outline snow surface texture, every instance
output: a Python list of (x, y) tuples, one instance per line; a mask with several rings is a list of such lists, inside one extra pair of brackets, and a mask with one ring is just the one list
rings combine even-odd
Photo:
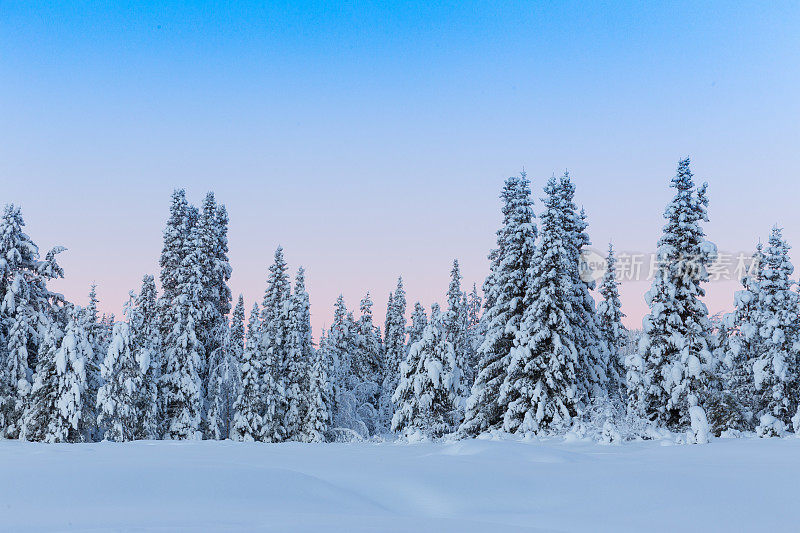
[(796, 531), (800, 518), (796, 487), (800, 474), (800, 438), (779, 439), (716, 439), (706, 446), (672, 445), (671, 441), (650, 441), (607, 446), (559, 439), (523, 442), (480, 440), (410, 445), (386, 444), (272, 444), (201, 441), (194, 442), (144, 441), (120, 444), (109, 443), (50, 445), (0, 440), (0, 530), (11, 531), (559, 531)]

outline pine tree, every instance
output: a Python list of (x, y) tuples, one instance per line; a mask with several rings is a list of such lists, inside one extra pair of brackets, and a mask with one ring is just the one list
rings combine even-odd
[(256, 302), (251, 311), (247, 331), (247, 337), (242, 354), (240, 371), (241, 375), (241, 386), (239, 394), (234, 406), (234, 418), (231, 433), (231, 439), (241, 441), (257, 441), (262, 439), (263, 431), (263, 422), (262, 418), (263, 404), (261, 379), (262, 375), (261, 362), (259, 355), (259, 331), (260, 327), (259, 318), (259, 308)]
[(232, 427), (234, 422), (235, 412), (234, 404), (241, 391), (241, 367), (244, 349), (245, 330), (244, 326), (245, 314), (243, 297), (240, 295), (233, 313), (231, 324), (223, 348), (218, 353), (224, 356), (215, 361), (212, 367), (212, 376), (210, 381), (214, 388), (214, 392), (210, 396), (213, 400), (209, 408), (209, 427), (214, 430), (212, 437), (216, 439), (225, 439), (232, 435)]
[(365, 423), (370, 435), (381, 431), (380, 417), (378, 412), (383, 372), (382, 363), (382, 349), (379, 329), (374, 325), (372, 311), (373, 303), (368, 292), (360, 302), (361, 316), (355, 325), (354, 348), (349, 379), (349, 387), (357, 402), (359, 418)]
[(658, 244), (658, 267), (650, 290), (645, 297), (651, 311), (643, 321), (644, 334), (640, 343), (643, 388), (644, 392), (640, 409), (651, 420), (674, 429), (692, 427), (694, 441), (701, 443), (707, 441), (707, 422), (703, 405), (707, 392), (713, 360), (710, 350), (712, 330), (706, 306), (700, 299), (706, 294), (701, 284), (708, 280), (707, 266), (716, 257), (716, 248), (706, 240), (700, 223), (708, 220), (706, 185), (696, 188), (687, 158), (679, 161), (677, 173), (671, 184), (678, 192), (667, 208), (664, 216), (667, 221)]
[(309, 378), (308, 405), (304, 415), (302, 438), (303, 442), (325, 442), (325, 436), (328, 431), (331, 418), (330, 411), (331, 392), (330, 387), (328, 366), (322, 350), (316, 350), (313, 355), (313, 362)]
[(200, 230), (195, 226), (191, 229), (189, 238), (184, 241), (183, 262), (179, 269), (175, 290), (176, 295), (170, 303), (168, 313), (173, 325), (165, 340), (165, 370), (162, 377), (165, 412), (165, 438), (178, 440), (198, 438), (201, 420), (202, 404), (202, 385), (199, 370), (205, 357), (205, 349), (197, 332), (203, 318), (202, 305), (203, 291), (200, 255), (202, 251), (198, 244), (200, 240)]
[(616, 274), (616, 258), (614, 254), (613, 246), (610, 242), (606, 262), (606, 268), (599, 291), (604, 300), (598, 305), (599, 326), (604, 341), (609, 348), (610, 358), (608, 367), (609, 393), (612, 398), (626, 400), (626, 372), (623, 357), (623, 350), (627, 342), (627, 332), (621, 320), (625, 315), (621, 310), (621, 305)]
[(384, 345), (384, 371), (379, 414), (382, 426), (390, 427), (394, 409), (394, 405), (391, 399), (393, 393), (399, 381), (399, 368), (406, 355), (406, 297), (401, 276), (398, 280), (396, 289), (394, 293), (390, 293), (387, 308), (384, 334), (385, 338)]
[(446, 296), (448, 308), (443, 318), (443, 325), (448, 339), (454, 346), (456, 363), (464, 379), (459, 383), (462, 388), (459, 392), (459, 396), (466, 397), (468, 392), (464, 385), (473, 381), (473, 370), (468, 365), (469, 347), (467, 334), (468, 320), (468, 313), (466, 295), (461, 289), (461, 274), (457, 258), (453, 263), (451, 271), (451, 279)]
[(59, 378), (59, 373), (56, 367), (56, 354), (61, 343), (62, 334), (56, 323), (50, 321), (39, 346), (38, 361), (33, 385), (30, 393), (26, 399), (26, 404), (20, 426), (20, 439), (30, 441), (38, 441), (55, 442), (58, 438), (60, 431)]
[(608, 379), (607, 372), (609, 356), (607, 347), (603, 341), (595, 308), (595, 304), (590, 292), (595, 286), (595, 282), (585, 270), (586, 264), (583, 258), (583, 250), (592, 243), (586, 232), (587, 224), (585, 210), (578, 211), (574, 201), (575, 188), (567, 172), (559, 180), (559, 191), (562, 196), (562, 206), (567, 232), (567, 248), (571, 255), (571, 259), (575, 307), (577, 321), (574, 327), (577, 348), (579, 355), (578, 379), (579, 395), (579, 409), (583, 410), (591, 402), (596, 399), (604, 402), (607, 398)]
[(309, 295), (305, 287), (305, 272), (301, 266), (296, 274), (294, 293), (291, 298), (291, 306), (289, 320), (289, 328), (288, 357), (286, 371), (286, 379), (287, 411), (285, 416), (286, 438), (290, 440), (304, 440), (304, 421), (307, 411), (313, 401), (309, 372), (311, 368), (313, 357)]
[(52, 248), (46, 255), (44, 260), (39, 260), (39, 248), (23, 230), (25, 224), (19, 208), (12, 205), (5, 205), (0, 223), (0, 436), (15, 437), (19, 431), (19, 418), (22, 412), (25, 396), (30, 389), (40, 343), (50, 323), (54, 321), (63, 326), (67, 319), (62, 306), (64, 302), (62, 295), (50, 292), (46, 286), (47, 281), (63, 277), (64, 271), (56, 262), (56, 255), (66, 249), (59, 246)]
[(757, 294), (756, 313), (753, 321), (745, 325), (747, 339), (756, 349), (753, 359), (753, 371), (756, 413), (759, 418), (758, 433), (762, 436), (781, 435), (797, 411), (798, 401), (798, 361), (800, 357), (800, 338), (798, 334), (798, 315), (800, 300), (797, 293), (792, 290), (793, 283), (790, 278), (794, 269), (788, 257), (789, 246), (782, 237), (782, 231), (777, 226), (772, 229), (765, 257)]
[(530, 182), (523, 172), (522, 175), (508, 178), (501, 193), (503, 218), (503, 224), (497, 233), (497, 248), (490, 253), (491, 271), (484, 284), (485, 311), (482, 317), (481, 329), (485, 332), (484, 339), (477, 350), (478, 364), (475, 381), (466, 405), (465, 421), (461, 429), (465, 434), (474, 435), (502, 427), (506, 404), (501, 402), (500, 389), (505, 378), (516, 331), (520, 326), (524, 313), (528, 271), (531, 267), (537, 233), (531, 199)]
[(263, 301), (262, 310), (260, 338), (260, 355), (262, 359), (262, 383), (266, 409), (263, 415), (265, 440), (269, 442), (281, 442), (287, 438), (287, 429), (285, 425), (285, 414), (288, 408), (285, 388), (288, 357), (289, 332), (289, 316), (291, 304), (291, 288), (282, 247), (278, 247), (274, 256), (274, 263), (270, 266), (267, 287)]
[(105, 439), (118, 442), (135, 440), (140, 416), (139, 403), (143, 381), (143, 375), (137, 358), (133, 335), (127, 323), (121, 322), (114, 326), (113, 336), (101, 369), (102, 376), (105, 382), (99, 389), (97, 396), (98, 424), (105, 429)]
[(478, 348), (483, 340), (483, 334), (481, 324), (481, 317), (482, 299), (478, 293), (476, 284), (474, 282), (472, 290), (467, 297), (466, 307), (467, 311), (467, 345), (466, 364), (470, 371), (470, 376), (465, 378), (465, 385), (469, 390), (474, 382), (479, 363), (477, 353)]
[(578, 309), (582, 303), (576, 301), (575, 280), (573, 221), (559, 180), (551, 178), (545, 187), (544, 212), (541, 217), (541, 241), (532, 258), (527, 289), (523, 302), (524, 314), (516, 330), (516, 345), (511, 351), (507, 374), (500, 390), (500, 404), (508, 406), (504, 416), (503, 428), (510, 433), (536, 433), (565, 426), (578, 414), (580, 357), (577, 345), (577, 330), (581, 325)]
[(53, 442), (79, 442), (86, 441), (96, 425), (95, 421), (90, 419), (86, 411), (87, 404), (96, 400), (87, 396), (88, 386), (86, 372), (86, 363), (93, 358), (92, 351), (84, 325), (84, 314), (80, 308), (74, 308), (71, 312), (64, 336), (59, 349), (55, 355), (55, 364), (58, 377), (56, 383), (56, 392), (58, 412), (50, 424), (50, 434), (46, 440)]
[(142, 280), (142, 284), (139, 294), (133, 299), (133, 306), (129, 311), (129, 325), (132, 336), (132, 344), (142, 378), (142, 382), (136, 402), (139, 416), (135, 432), (135, 439), (159, 439), (162, 432), (160, 425), (162, 416), (160, 411), (159, 384), (163, 365), (162, 348), (160, 341), (158, 318), (158, 298), (153, 275), (145, 275)]
[(458, 405), (461, 374), (455, 359), (455, 353), (452, 343), (448, 341), (442, 318), (437, 305), (434, 305), (430, 322), (424, 331), (422, 339), (414, 343), (406, 359), (401, 366), (401, 379), (392, 399), (398, 406), (392, 421), (392, 431), (401, 432), (410, 437), (419, 432), (428, 437), (439, 437), (454, 430), (459, 422)]

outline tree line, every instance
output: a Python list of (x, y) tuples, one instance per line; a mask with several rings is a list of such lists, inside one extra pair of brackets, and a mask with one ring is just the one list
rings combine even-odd
[(759, 243), (730, 314), (713, 321), (702, 299), (717, 248), (707, 240), (702, 225), (707, 219), (707, 185), (696, 186), (688, 158), (679, 162), (657, 252), (658, 266), (646, 300), (650, 309), (639, 332), (624, 328), (613, 247), (609, 245), (605, 271), (598, 287), (583, 269), (582, 257), (589, 245), (587, 214), (575, 204), (575, 185), (568, 174), (546, 180), (538, 217), (526, 173), (506, 179), (500, 195), (503, 218), (482, 292), (463, 290), (459, 262), (454, 260), (444, 305), (408, 307), (402, 277), (390, 294), (383, 329), (375, 323), (370, 293), (360, 301), (357, 313), (348, 309), (342, 296), (335, 302), (332, 322), (315, 345), (312, 338), (310, 306), (303, 267), (291, 279), (282, 248), (276, 249), (262, 300), (246, 312), (243, 295), (233, 305), (228, 254), (228, 213), (210, 192), (198, 208), (188, 203), (184, 189), (172, 193), (160, 260), (160, 294), (154, 276), (144, 275), (139, 292), (131, 291), (122, 320), (99, 315), (95, 286), (91, 287), (88, 306), (82, 307), (47, 289), (48, 281), (65, 276), (55, 257), (65, 249), (56, 247), (43, 256), (27, 234), (19, 207), (6, 205), (0, 225), (0, 430), (5, 438), (52, 442), (127, 441), (141, 439), (226, 439), (271, 442), (317, 442), (374, 439), (467, 438), (489, 433), (527, 435), (556, 434), (574, 431), (609, 441), (652, 437), (663, 431), (683, 434), (686, 442), (705, 443), (715, 434), (777, 436), (800, 427), (800, 300), (781, 230), (773, 227), (766, 248)]

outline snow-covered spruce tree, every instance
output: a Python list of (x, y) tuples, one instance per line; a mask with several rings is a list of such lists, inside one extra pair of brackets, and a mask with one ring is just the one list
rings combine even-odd
[(483, 340), (483, 335), (481, 323), (481, 317), (482, 299), (478, 293), (477, 287), (474, 282), (472, 290), (467, 297), (467, 355), (466, 359), (468, 367), (472, 369), (472, 375), (470, 379), (466, 384), (467, 388), (470, 389), (474, 381), (478, 366), (477, 350)]
[(247, 337), (241, 357), (241, 386), (238, 397), (234, 405), (234, 415), (231, 433), (231, 439), (241, 441), (258, 441), (262, 439), (263, 431), (263, 423), (262, 416), (263, 406), (261, 377), (262, 379), (261, 360), (259, 354), (259, 331), (260, 327), (259, 318), (260, 311), (257, 302), (251, 310), (247, 331)]
[(331, 392), (328, 363), (325, 358), (325, 352), (317, 349), (313, 354), (313, 361), (309, 377), (308, 404), (304, 415), (302, 437), (303, 442), (324, 442), (330, 425), (331, 416), (330, 412)]
[(541, 241), (532, 258), (524, 301), (519, 304), (525, 309), (522, 318), (515, 330), (516, 336), (515, 345), (510, 354), (510, 361), (505, 379), (500, 389), (500, 405), (507, 405), (503, 421), (503, 429), (511, 433), (538, 433), (548, 430), (557, 430), (569, 424), (579, 411), (579, 388), (580, 356), (576, 345), (577, 335), (576, 329), (582, 323), (578, 314), (581, 303), (576, 301), (574, 252), (571, 248), (573, 221), (558, 179), (552, 177), (545, 186), (544, 211), (541, 217)]
[(609, 349), (609, 361), (607, 374), (609, 379), (608, 386), (610, 398), (626, 401), (625, 368), (623, 358), (623, 350), (627, 341), (627, 332), (621, 320), (625, 315), (621, 310), (621, 305), (616, 274), (616, 258), (614, 254), (613, 245), (609, 243), (608, 254), (606, 260), (606, 269), (598, 292), (603, 297), (603, 301), (598, 304), (598, 313), (599, 325), (602, 336)]
[(285, 381), (285, 389), (287, 401), (287, 408), (284, 421), (287, 439), (301, 441), (307, 440), (304, 434), (304, 421), (309, 405), (313, 402), (309, 372), (313, 361), (313, 353), (309, 296), (305, 286), (305, 272), (301, 266), (296, 274), (294, 292), (291, 298), (291, 305), (289, 317), (289, 329), (288, 350)]
[(129, 315), (128, 321), (133, 340), (132, 345), (142, 378), (142, 382), (136, 402), (139, 415), (134, 439), (156, 439), (161, 438), (159, 386), (162, 366), (162, 347), (160, 341), (158, 318), (158, 303), (154, 277), (145, 274), (139, 294), (134, 297), (132, 307), (127, 311)]
[(347, 311), (342, 294), (335, 303), (333, 322), (328, 333), (320, 347), (331, 368), (330, 378), (332, 383), (333, 404), (331, 429), (333, 439), (347, 441), (369, 437), (369, 426), (362, 418), (362, 399), (356, 394), (359, 381), (355, 379), (352, 363), (357, 344), (357, 325), (351, 313)]
[(399, 370), (400, 364), (405, 358), (407, 352), (406, 345), (406, 297), (401, 276), (397, 282), (396, 290), (389, 295), (385, 322), (384, 335), (383, 381), (380, 402), (379, 414), (382, 426), (389, 428), (395, 407), (391, 399), (399, 381)]
[(61, 343), (62, 333), (56, 323), (50, 322), (40, 342), (34, 381), (31, 391), (26, 399), (24, 412), (21, 419), (19, 436), (21, 440), (54, 442), (59, 431), (60, 410), (59, 401), (59, 375), (56, 365), (56, 354)]
[(417, 438), (419, 433), (429, 438), (435, 438), (451, 432), (456, 428), (460, 420), (458, 408), (461, 373), (456, 363), (453, 345), (448, 339), (438, 305), (434, 304), (431, 315), (431, 321), (425, 329), (422, 338), (413, 345), (406, 359), (401, 366), (401, 379), (392, 399), (398, 406), (392, 421), (392, 431), (400, 432), (408, 438)]
[(116, 442), (135, 440), (140, 417), (139, 406), (143, 377), (137, 356), (133, 335), (128, 324), (124, 322), (115, 324), (111, 342), (101, 368), (104, 383), (100, 388), (97, 395), (98, 425), (104, 429), (104, 438)]
[(245, 315), (243, 297), (240, 295), (233, 313), (229, 331), (225, 338), (225, 342), (212, 361), (209, 383), (210, 387), (208, 413), (208, 428), (211, 434), (211, 438), (222, 440), (231, 436), (235, 412), (234, 404), (241, 392), (241, 366), (244, 349), (245, 331), (244, 325)]
[(85, 327), (84, 314), (80, 308), (73, 308), (59, 349), (55, 355), (56, 371), (58, 375), (56, 386), (56, 392), (58, 411), (55, 418), (50, 424), (51, 433), (46, 440), (53, 442), (80, 442), (89, 440), (89, 436), (94, 433), (96, 422), (88, 418), (86, 406), (97, 399), (87, 396), (88, 386), (86, 374), (86, 362), (93, 358), (92, 350)]
[(165, 417), (165, 438), (177, 440), (199, 438), (202, 404), (202, 386), (199, 371), (205, 356), (205, 350), (198, 334), (198, 328), (202, 321), (203, 314), (202, 309), (203, 297), (202, 273), (200, 269), (202, 248), (198, 244), (200, 240), (200, 232), (198, 226), (193, 226), (188, 237), (184, 242), (183, 261), (178, 272), (175, 294), (168, 310), (168, 315), (172, 325), (165, 340), (165, 368), (161, 379)]
[(524, 172), (521, 175), (507, 178), (501, 194), (503, 219), (502, 227), (497, 231), (497, 248), (490, 253), (491, 270), (483, 286), (485, 298), (485, 311), (481, 319), (481, 329), (485, 332), (484, 339), (477, 349), (478, 364), (476, 378), (466, 405), (465, 420), (460, 430), (469, 436), (502, 427), (507, 404), (500, 402), (500, 388), (505, 378), (515, 335), (524, 315), (528, 272), (534, 252), (537, 233), (531, 199), (530, 183)]
[(285, 389), (287, 372), (288, 352), (290, 331), (289, 326), (289, 317), (291, 305), (291, 288), (282, 247), (278, 247), (274, 256), (274, 263), (269, 267), (270, 272), (262, 305), (259, 355), (261, 359), (262, 382), (265, 405), (265, 410), (262, 414), (264, 425), (264, 439), (268, 442), (281, 442), (287, 438), (286, 418), (287, 402)]
[(185, 242), (189, 237), (189, 231), (191, 227), (189, 219), (189, 209), (184, 189), (177, 189), (172, 193), (169, 217), (164, 231), (163, 246), (160, 258), (161, 273), (160, 277), (164, 300), (170, 305), (177, 294), (179, 270), (183, 263), (187, 247)]
[(667, 221), (658, 244), (657, 255), (658, 264), (652, 286), (646, 297), (651, 312), (643, 319), (643, 334), (640, 344), (642, 371), (642, 392), (634, 391), (642, 413), (650, 420), (673, 429), (692, 428), (692, 438), (699, 443), (707, 441), (707, 419), (703, 406), (708, 392), (709, 376), (713, 369), (713, 358), (711, 353), (712, 329), (706, 306), (700, 299), (706, 294), (701, 284), (708, 280), (707, 266), (716, 258), (716, 247), (705, 239), (701, 223), (708, 220), (706, 185), (696, 188), (687, 158), (679, 162), (676, 176), (671, 181), (677, 193), (663, 214)]
[(49, 280), (63, 277), (63, 270), (56, 262), (56, 255), (65, 249), (59, 246), (52, 249), (47, 253), (44, 260), (39, 260), (39, 248), (23, 230), (25, 224), (19, 208), (12, 205), (5, 205), (0, 223), (0, 436), (16, 437), (19, 431), (19, 418), (22, 412), (25, 394), (29, 391), (32, 380), (32, 369), (36, 368), (38, 347), (50, 323), (54, 321), (62, 328), (66, 322), (66, 314), (63, 310), (63, 297), (48, 290), (46, 284)]
[(797, 293), (791, 289), (794, 283), (790, 279), (794, 269), (788, 257), (789, 246), (783, 238), (781, 229), (774, 227), (771, 232), (758, 287), (756, 307), (752, 321), (742, 325), (742, 329), (746, 342), (756, 350), (752, 357), (756, 415), (758, 419), (757, 433), (762, 436), (777, 436), (782, 434), (789, 425), (797, 411), (800, 389), (798, 385), (798, 362), (800, 358), (800, 343), (798, 319), (800, 300)]
[(405, 351), (406, 355), (410, 349), (411, 345), (421, 339), (425, 328), (428, 324), (428, 318), (425, 309), (420, 302), (416, 302), (411, 316), (411, 324), (408, 330), (408, 343)]
[(454, 346), (456, 364), (461, 371), (462, 379), (459, 385), (462, 389), (458, 391), (460, 397), (466, 397), (468, 393), (467, 384), (471, 385), (474, 379), (473, 369), (469, 367), (468, 361), (469, 355), (469, 345), (467, 333), (468, 323), (468, 313), (466, 295), (461, 289), (461, 275), (458, 260), (454, 259), (452, 267), (450, 282), (446, 296), (447, 300), (447, 309), (442, 318), (447, 338)]
[(602, 338), (598, 323), (594, 300), (589, 292), (596, 286), (594, 280), (584, 272), (583, 250), (591, 244), (586, 230), (587, 226), (585, 210), (578, 211), (574, 201), (575, 188), (567, 172), (559, 180), (559, 189), (562, 199), (567, 231), (567, 246), (572, 258), (573, 270), (572, 274), (578, 322), (574, 327), (577, 348), (579, 355), (578, 380), (580, 407), (582, 409), (594, 400), (606, 401), (607, 397), (608, 378), (606, 373), (609, 358), (608, 349)]
[(351, 372), (349, 378), (349, 389), (355, 396), (358, 406), (358, 416), (365, 423), (370, 434), (379, 433), (382, 429), (378, 411), (383, 372), (382, 361), (382, 349), (379, 329), (374, 325), (372, 310), (373, 303), (368, 292), (360, 302), (361, 316), (355, 325), (354, 348), (351, 364)]
[(82, 326), (86, 332), (88, 341), (92, 349), (92, 356), (86, 359), (85, 368), (87, 388), (86, 393), (88, 400), (83, 407), (83, 415), (86, 421), (84, 425), (88, 433), (86, 439), (90, 441), (102, 440), (105, 430), (99, 423), (99, 407), (97, 403), (98, 393), (104, 382), (101, 369), (109, 345), (105, 330), (105, 325), (98, 320), (97, 305), (96, 284), (92, 284), (89, 295), (89, 304), (83, 311), (81, 318)]

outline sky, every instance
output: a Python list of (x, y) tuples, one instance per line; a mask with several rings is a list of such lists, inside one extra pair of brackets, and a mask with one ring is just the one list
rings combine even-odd
[[(592, 242), (601, 252), (611, 240), (619, 251), (654, 252), (678, 159), (690, 155), (697, 181), (708, 181), (711, 202), (706, 233), (721, 251), (750, 253), (777, 223), (790, 243), (800, 247), (800, 31), (800, 2), (324, 2), (4, 2), (0, 3), (0, 202), (21, 204), (29, 233), (44, 251), (57, 244), (69, 248), (59, 257), (67, 276), (51, 285), (76, 303), (85, 304), (90, 283), (97, 282), (102, 311), (119, 313), (130, 289), (138, 289), (143, 273), (156, 273), (171, 190), (182, 187), (196, 205), (210, 189), (230, 211), (231, 290), (244, 294), (248, 308), (262, 296), (275, 247), (282, 245), (291, 268), (306, 267), (315, 336), (331, 320), (335, 298), (341, 292), (352, 309), (369, 290), (375, 302), (376, 319), (382, 323), (388, 293), (402, 274), (410, 303), (444, 301), (452, 259), (460, 260), (466, 286), (483, 283), (501, 214), (498, 196), (504, 179), (524, 169), (532, 180), (537, 212), (546, 178), (569, 170), (576, 184), (576, 201), (586, 208)], [(620, 287), (627, 326), (638, 327), (647, 309), (642, 296), (650, 283), (639, 280)], [(736, 281), (709, 283), (707, 302), (712, 313), (732, 308)]]

